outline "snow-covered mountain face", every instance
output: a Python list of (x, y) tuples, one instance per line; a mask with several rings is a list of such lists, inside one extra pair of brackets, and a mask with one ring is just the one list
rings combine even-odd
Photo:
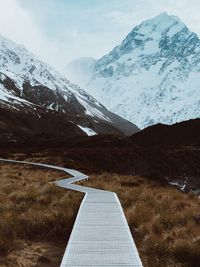
[(141, 128), (160, 122), (170, 124), (184, 120), (200, 117), (200, 41), (197, 35), (189, 30), (177, 17), (163, 13), (156, 17), (145, 21), (141, 24), (133, 29), (120, 45), (114, 48), (111, 52), (95, 62), (91, 65), (92, 71), (88, 74), (87, 81), (84, 85), (88, 92), (92, 94), (108, 108), (119, 115), (131, 121), (133, 121)]
[(120, 133), (131, 134), (139, 129), (125, 120), (110, 112), (96, 100), (78, 86), (70, 83), (66, 78), (47, 64), (41, 61), (34, 55), (27, 50), (22, 46), (18, 45), (11, 41), (0, 36), (0, 104), (6, 105), (12, 108), (17, 105), (17, 109), (25, 109), (27, 106), (29, 110), (37, 110), (37, 106), (51, 110), (71, 115), (70, 120), (74, 122), (83, 132), (83, 129), (88, 128), (90, 132), (97, 133), (107, 133), (116, 134)]

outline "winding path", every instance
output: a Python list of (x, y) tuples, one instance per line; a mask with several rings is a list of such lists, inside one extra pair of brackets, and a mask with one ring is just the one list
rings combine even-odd
[(141, 267), (143, 266), (129, 228), (122, 208), (119, 199), (115, 193), (73, 184), (75, 182), (76, 182), (90, 178), (89, 177), (75, 170), (51, 165), (21, 161), (8, 160), (4, 159), (0, 159), (0, 161), (13, 163), (28, 164), (40, 167), (63, 171), (72, 175), (74, 177), (54, 182), (60, 187), (86, 193), (80, 207), (66, 250), (61, 263), (60, 267), (94, 267), (98, 266), (105, 267), (120, 267), (124, 266), (131, 267)]

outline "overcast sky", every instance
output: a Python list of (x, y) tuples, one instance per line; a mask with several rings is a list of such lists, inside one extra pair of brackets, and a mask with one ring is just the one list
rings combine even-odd
[(133, 27), (145, 19), (153, 17), (165, 11), (169, 13), (180, 17), (185, 24), (193, 31), (194, 31), (200, 36), (200, 0), (94, 0), (0, 0), (0, 33), (19, 43), (23, 44), (41, 58), (61, 70), (63, 69), (66, 64), (76, 58), (87, 56), (91, 56), (97, 58), (102, 56), (120, 43), (125, 36), (131, 31)]

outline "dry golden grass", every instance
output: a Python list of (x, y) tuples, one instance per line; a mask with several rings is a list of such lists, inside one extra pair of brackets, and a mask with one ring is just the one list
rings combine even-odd
[[(82, 198), (82, 194), (66, 190), (59, 188), (50, 182), (57, 180), (62, 177), (66, 177), (65, 173), (42, 169), (25, 165), (7, 164), (0, 163), (0, 258), (4, 257), (2, 261), (0, 259), (0, 265), (7, 262), (7, 266), (11, 266), (10, 256), (16, 248), (19, 240), (45, 241), (64, 242), (61, 248), (64, 248), (70, 235), (79, 206)], [(33, 265), (24, 265), (28, 267)], [(17, 264), (12, 266), (18, 266)], [(47, 266), (53, 266), (50, 264)], [(58, 264), (54, 266), (60, 266)]]
[(116, 192), (120, 199), (126, 215), (130, 228), (139, 250), (144, 266), (152, 267), (193, 266), (199, 266), (200, 260), (200, 203), (199, 198), (192, 194), (185, 194), (172, 187), (160, 185), (155, 182), (146, 180), (147, 179), (137, 176), (126, 176), (114, 174), (104, 174), (100, 175), (93, 175), (86, 185), (90, 186)]
[[(8, 164), (0, 164), (0, 266), (9, 267), (21, 266), (26, 267), (36, 266), (40, 267), (44, 266), (55, 267), (59, 265), (67, 240), (69, 236), (82, 198), (82, 194), (61, 189), (50, 183), (52, 181), (63, 177), (63, 173), (40, 169), (22, 165)], [(91, 179), (86, 183), (90, 186), (104, 189), (116, 192), (121, 200), (130, 228), (138, 247), (145, 267), (199, 266), (200, 258), (200, 201), (194, 194), (185, 194), (169, 186), (164, 186), (137, 176), (128, 176), (104, 173), (100, 175), (91, 175)], [(65, 242), (60, 244), (60, 240)]]

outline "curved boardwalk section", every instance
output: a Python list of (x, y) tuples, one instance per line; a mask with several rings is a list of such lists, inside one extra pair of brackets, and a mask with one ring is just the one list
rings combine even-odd
[(96, 189), (73, 184), (75, 182), (86, 179), (89, 177), (77, 171), (56, 166), (43, 164), (17, 161), (13, 161), (0, 159), (2, 161), (31, 164), (37, 166), (64, 171), (74, 176), (71, 178), (61, 180), (55, 183), (61, 187), (82, 192), (86, 194), (81, 204), (65, 253), (62, 260), (61, 267), (87, 267), (91, 266), (114, 267), (126, 266), (133, 267), (139, 267), (143, 266), (129, 228), (122, 208), (119, 199), (115, 193)]

